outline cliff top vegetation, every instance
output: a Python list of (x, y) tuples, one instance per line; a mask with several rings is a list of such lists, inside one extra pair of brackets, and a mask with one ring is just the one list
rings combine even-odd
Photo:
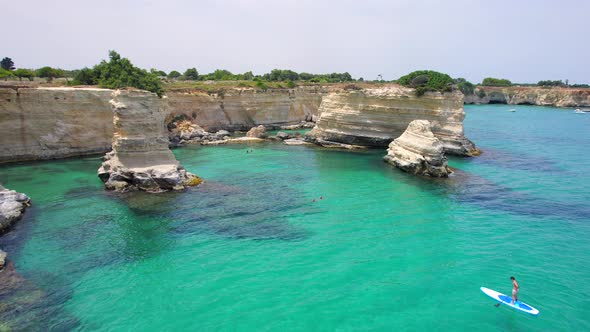
[(397, 81), (400, 85), (415, 88), (418, 96), (422, 95), (427, 91), (449, 92), (452, 91), (454, 81), (449, 75), (431, 70), (418, 70), (420, 71), (415, 71), (399, 78)]
[(484, 78), (481, 84), (481, 85), (486, 86), (512, 86), (512, 82), (510, 80), (506, 79), (501, 79), (489, 77), (485, 78)]

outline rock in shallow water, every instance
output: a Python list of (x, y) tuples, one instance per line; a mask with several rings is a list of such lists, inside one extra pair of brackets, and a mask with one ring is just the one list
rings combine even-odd
[(247, 132), (246, 137), (261, 138), (266, 138), (267, 136), (267, 134), (265, 126), (261, 125), (252, 128)]
[(119, 191), (140, 190), (151, 192), (159, 192), (171, 190), (179, 190), (199, 184), (202, 180), (184, 169), (178, 162), (168, 147), (168, 137), (164, 123), (165, 112), (162, 101), (154, 94), (143, 91), (114, 91), (111, 103), (114, 114), (115, 133), (113, 139), (113, 151), (105, 155), (105, 160), (98, 171), (99, 178), (104, 182), (107, 189)]
[(30, 199), (27, 195), (11, 190), (7, 189), (0, 184), (0, 234), (7, 230), (11, 226), (21, 217), (24, 212), (26, 206), (30, 206)]
[(389, 144), (388, 153), (384, 158), (385, 161), (405, 171), (413, 174), (430, 176), (435, 177), (447, 177), (451, 172), (447, 165), (447, 159), (444, 155), (443, 145), (441, 143), (432, 132), (430, 122), (426, 120), (414, 120), (408, 126), (404, 133)]

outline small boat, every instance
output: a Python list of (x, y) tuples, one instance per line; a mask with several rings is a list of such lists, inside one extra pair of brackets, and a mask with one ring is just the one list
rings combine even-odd
[(507, 110), (510, 112), (516, 112), (516, 109), (512, 108), (512, 109)]
[(575, 113), (582, 114), (586, 113), (590, 113), (590, 109), (577, 109), (576, 108)]

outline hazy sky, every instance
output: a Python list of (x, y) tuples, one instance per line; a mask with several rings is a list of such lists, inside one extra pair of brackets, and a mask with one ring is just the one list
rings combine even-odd
[(5, 28), (0, 48), (0, 57), (10, 56), (18, 67), (35, 68), (47, 65), (69, 69), (91, 66), (108, 57), (108, 50), (114, 49), (140, 67), (183, 71), (189, 67), (196, 67), (201, 74), (221, 68), (236, 72), (252, 71), (259, 74), (278, 68), (317, 73), (349, 71), (355, 78), (375, 79), (381, 73), (384, 79), (394, 79), (416, 69), (433, 69), (476, 82), (487, 76), (504, 77), (516, 82), (533, 82), (546, 79), (568, 79), (572, 82), (590, 83), (590, 0), (484, 0), (429, 0), (353, 0), (271, 0), (169, 1), (109, 0), (94, 1), (80, 0), (0, 0), (3, 10), (1, 24)]

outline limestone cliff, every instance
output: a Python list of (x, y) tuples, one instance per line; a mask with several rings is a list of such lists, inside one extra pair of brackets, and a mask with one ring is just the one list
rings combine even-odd
[(464, 136), (463, 127), (463, 120), (465, 116), (463, 109), (463, 95), (459, 92), (448, 93), (428, 92), (421, 97), (417, 97), (414, 90), (396, 85), (390, 85), (379, 88), (371, 88), (342, 90), (331, 93), (323, 98), (319, 111), (320, 115), (316, 126), (308, 135), (312, 141), (329, 141), (355, 145), (374, 146), (386, 146), (394, 139), (400, 136), (405, 130), (411, 121), (421, 119), (430, 121), (434, 135), (441, 141), (445, 152), (460, 155), (476, 155), (480, 151)]
[(478, 86), (473, 95), (465, 95), (465, 104), (521, 104), (545, 106), (566, 107), (590, 107), (590, 89), (584, 88), (553, 88), (531, 87), (498, 87)]
[[(114, 131), (110, 103), (112, 90), (92, 88), (38, 88), (21, 85), (0, 85), (0, 162), (61, 158), (65, 157), (108, 152), (111, 148), (111, 142)], [(278, 126), (286, 124), (293, 124), (316, 117), (322, 97), (327, 90), (321, 87), (299, 87), (294, 89), (273, 89), (265, 91), (242, 88), (229, 89), (223, 93), (210, 93), (195, 91), (168, 93), (168, 107), (163, 121), (167, 123), (178, 116), (183, 116), (211, 131), (240, 129), (245, 130), (261, 124)]]
[(396, 166), (402, 170), (413, 174), (430, 176), (435, 177), (447, 177), (451, 172), (447, 165), (447, 159), (444, 155), (443, 146), (431, 131), (431, 125), (429, 121), (423, 120), (414, 120), (408, 126), (402, 135), (391, 142), (388, 149), (388, 153), (384, 158), (385, 161)]
[(200, 180), (181, 167), (168, 147), (168, 137), (167, 130), (164, 124), (164, 119), (167, 113), (165, 100), (158, 98), (155, 94), (143, 91), (117, 91), (112, 94), (113, 98), (110, 102), (114, 113), (113, 121), (115, 130), (112, 143), (113, 152), (108, 153), (106, 159), (97, 173), (107, 188), (119, 191), (124, 191), (136, 189), (152, 192), (183, 189), (187, 186), (199, 184)]
[(183, 116), (191, 120), (208, 131), (227, 130), (247, 130), (256, 125), (275, 125), (294, 124), (302, 121), (315, 119), (323, 96), (327, 93), (324, 87), (311, 87), (299, 87), (292, 89), (270, 89), (266, 91), (262, 91), (250, 88), (238, 88), (228, 89), (218, 93), (209, 93), (202, 91), (170, 92), (167, 94), (170, 107), (170, 112), (167, 122), (171, 121), (174, 117)]
[(96, 153), (103, 153), (109, 150), (113, 133), (112, 114), (108, 102), (112, 90), (89, 88), (0, 88), (0, 162), (27, 160), (49, 159)]

